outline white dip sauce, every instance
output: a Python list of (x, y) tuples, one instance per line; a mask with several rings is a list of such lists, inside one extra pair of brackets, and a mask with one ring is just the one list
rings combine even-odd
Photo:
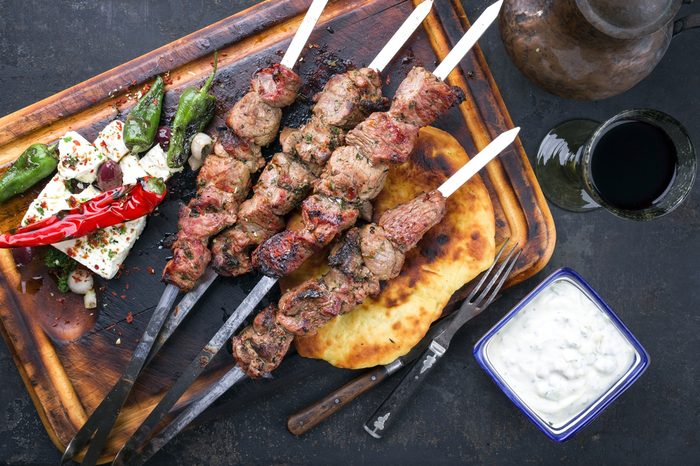
[(578, 286), (566, 279), (559, 279), (544, 289), (495, 334), (486, 347), (486, 355), (493, 367), (517, 396), (545, 422), (555, 429), (562, 427), (589, 407), (630, 369), (636, 356), (636, 350), (617, 328), (610, 319)]

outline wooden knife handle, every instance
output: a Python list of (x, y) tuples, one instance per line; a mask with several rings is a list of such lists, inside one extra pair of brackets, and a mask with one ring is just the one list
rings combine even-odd
[(388, 374), (386, 370), (383, 366), (379, 366), (352, 380), (338, 389), (330, 393), (323, 398), (292, 415), (288, 419), (287, 427), (290, 432), (296, 435), (300, 435), (306, 432), (341, 409), (360, 395), (364, 393), (377, 385), (387, 378)]

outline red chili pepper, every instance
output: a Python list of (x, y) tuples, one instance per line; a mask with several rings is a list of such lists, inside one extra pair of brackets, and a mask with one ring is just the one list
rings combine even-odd
[(71, 239), (83, 237), (95, 231), (139, 218), (152, 212), (164, 199), (166, 192), (166, 186), (159, 178), (145, 177), (134, 185), (124, 186), (105, 192), (73, 209), (59, 212), (52, 216), (24, 227), (17, 228), (12, 234), (0, 234), (0, 248), (5, 248), (48, 245)]

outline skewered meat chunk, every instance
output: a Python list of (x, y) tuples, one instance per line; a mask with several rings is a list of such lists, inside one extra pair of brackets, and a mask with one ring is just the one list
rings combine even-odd
[(363, 226), (360, 230), (360, 240), (362, 257), (364, 264), (374, 277), (380, 280), (387, 280), (398, 275), (404, 262), (405, 257), (402, 251), (394, 246), (382, 227), (374, 224)]
[(284, 215), (296, 206), (301, 199), (308, 193), (312, 181), (315, 177), (308, 170), (306, 166), (287, 154), (281, 152), (274, 155), (263, 171), (254, 189), (255, 195), (265, 199), (270, 211), (278, 215)]
[[(381, 80), (374, 70), (364, 69), (351, 71), (331, 79), (316, 97), (318, 101), (314, 109), (314, 114), (309, 122), (297, 130), (284, 129), (280, 137), (284, 154), (276, 154), (256, 184), (254, 197), (240, 208), (249, 207), (247, 215), (239, 215), (239, 224), (221, 234), (213, 243), (214, 267), (221, 275), (240, 275), (251, 270), (250, 250), (283, 228), (282, 220), (274, 221), (269, 215), (275, 214), (281, 217), (291, 211), (307, 195), (312, 184), (321, 173), (325, 164), (336, 149), (344, 144), (345, 130), (335, 124), (351, 127), (373, 109), (386, 104), (386, 99), (381, 96)], [(378, 184), (382, 184), (385, 175), (381, 169), (362, 174), (371, 191)], [(300, 248), (309, 247), (300, 257), (305, 257), (313, 251), (318, 239), (312, 234), (309, 240)], [(351, 180), (339, 180), (339, 189), (347, 185), (350, 190), (350, 198), (354, 198)], [(334, 101), (341, 95), (350, 100), (344, 102)], [(353, 190), (364, 193), (367, 189), (361, 188)], [(261, 212), (253, 212), (252, 205)], [(250, 221), (251, 225), (241, 225)], [(283, 238), (282, 243), (289, 239)]]
[(253, 254), (252, 259), (254, 267), (266, 275), (275, 276), (283, 276), (299, 267), (304, 261), (314, 253), (330, 243), (336, 236), (354, 223), (359, 215), (359, 211), (355, 207), (340, 200), (321, 195), (312, 195), (305, 200), (302, 205), (302, 216), (306, 229), (298, 232), (286, 230), (273, 236), (260, 245)]
[(262, 156), (260, 147), (252, 143), (237, 136), (233, 131), (225, 130), (220, 133), (215, 142), (214, 147), (214, 154), (220, 157), (228, 156), (244, 163), (251, 173), (256, 172), (265, 166), (265, 160)]
[(241, 368), (252, 378), (259, 378), (275, 369), (279, 364), (288, 350), (293, 340), (293, 335), (289, 333), (275, 321), (276, 306), (272, 305), (260, 312), (254, 320), (252, 325), (243, 330), (239, 335), (233, 338), (233, 354)]
[[(318, 249), (314, 244), (309, 242), (296, 231), (284, 230), (268, 239), (255, 250), (251, 257), (253, 267), (262, 273), (269, 276), (278, 277), (283, 276), (296, 269), (309, 257)], [(265, 260), (260, 260), (262, 256)]]
[[(236, 222), (238, 208), (249, 192), (251, 175), (265, 165), (260, 146), (274, 141), (281, 117), (281, 107), (291, 104), (294, 100), (301, 84), (299, 76), (284, 66), (276, 65), (259, 71), (251, 80), (251, 89), (241, 100), (236, 103), (227, 116), (227, 125), (233, 130), (220, 132), (215, 142), (213, 154), (206, 159), (197, 179), (197, 196), (181, 209), (177, 238), (173, 245), (173, 259), (168, 262), (163, 273), (164, 280), (176, 285), (183, 291), (191, 290), (202, 275), (211, 258), (208, 246), (210, 238)], [(259, 232), (267, 236), (271, 233), (264, 228), (280, 229), (277, 218), (268, 218), (273, 214), (268, 211), (248, 212), (250, 224), (230, 238), (230, 242), (242, 241), (241, 237), (254, 236)], [(222, 256), (222, 260), (233, 262), (232, 258)], [(298, 174), (297, 170), (290, 173), (293, 177)], [(243, 267), (251, 267), (248, 261)]]
[(250, 183), (250, 174), (244, 163), (227, 156), (222, 157), (212, 153), (206, 160), (198, 176), (197, 182), (199, 189), (196, 197), (180, 209), (177, 239), (173, 245), (173, 259), (167, 263), (163, 273), (163, 280), (177, 285), (180, 289), (187, 290), (193, 287), (211, 259), (211, 255), (207, 247), (208, 239), (236, 221), (235, 207), (242, 200)]
[(341, 128), (325, 124), (319, 117), (313, 117), (310, 121), (301, 128), (293, 131), (283, 140), (283, 151), (288, 154), (294, 154), (308, 166), (318, 176), (320, 170), (330, 157), (334, 150), (344, 144), (345, 140), (345, 133)]
[[(443, 111), (463, 98), (461, 91), (442, 82), (422, 68), (414, 68), (400, 87), (389, 112), (375, 113), (347, 134), (345, 143), (354, 147), (355, 153), (346, 147), (335, 150), (315, 187), (315, 194), (304, 201), (302, 208), (304, 227), (300, 233), (283, 232), (274, 236), (259, 246), (253, 255), (253, 265), (262, 272), (274, 276), (280, 276), (297, 269), (319, 246), (329, 244), (333, 237), (351, 226), (359, 215), (359, 209), (364, 201), (370, 200), (382, 190), (385, 175), (379, 172), (385, 169), (384, 162), (401, 163), (408, 158), (415, 145), (419, 127), (428, 124)], [(339, 214), (339, 210), (343, 211), (348, 221), (332, 220)], [(352, 153), (362, 156), (353, 158)]]
[(377, 71), (367, 68), (353, 70), (332, 77), (325, 86), (323, 91), (316, 96), (316, 103), (313, 110), (314, 114), (322, 119), (326, 124), (347, 129), (352, 128), (365, 118), (368, 113), (380, 109), (386, 105), (386, 100), (381, 94), (381, 79)]
[(295, 72), (284, 66), (279, 64), (275, 64), (270, 67), (262, 69), (256, 73), (251, 81), (251, 89), (258, 94), (263, 102), (272, 107), (280, 108), (291, 105), (296, 99), (297, 94), (301, 86), (301, 79)]
[(163, 272), (163, 279), (167, 282), (175, 285), (182, 290), (188, 290), (192, 288), (205, 268), (210, 259), (211, 254), (207, 247), (207, 241), (197, 238), (186, 238), (178, 237), (173, 246), (173, 257), (167, 264)]
[[(300, 336), (314, 334), (319, 327), (336, 315), (349, 312), (369, 297), (377, 295), (380, 291), (380, 280), (387, 280), (398, 276), (403, 265), (405, 251), (415, 246), (425, 233), (443, 218), (445, 210), (445, 199), (436, 191), (418, 197), (385, 213), (377, 224), (370, 224), (363, 227), (350, 229), (334, 248), (329, 257), (330, 271), (320, 278), (307, 281), (286, 292), (279, 301), (277, 321), (290, 332)], [(397, 220), (420, 214), (422, 218), (402, 223)], [(392, 238), (400, 238), (396, 244)]]
[(439, 79), (422, 67), (414, 67), (398, 87), (391, 108), (391, 112), (406, 123), (421, 127), (429, 125), (441, 114), (453, 105), (461, 102), (464, 98), (463, 91), (459, 88), (450, 86)]
[(403, 252), (413, 248), (420, 240), (425, 232), (441, 220), (445, 212), (445, 199), (439, 191), (433, 191), (422, 195), (407, 203), (386, 212), (381, 216), (378, 223), (383, 228), (388, 239)]
[(213, 258), (212, 265), (215, 271), (221, 275), (228, 276), (235, 276), (249, 272), (252, 268), (249, 254), (240, 252), (253, 245), (258, 244), (284, 227), (283, 219), (271, 212), (262, 197), (254, 196), (242, 204), (238, 214), (239, 220), (234, 227), (227, 230), (215, 238), (212, 247)]
[(303, 238), (321, 248), (329, 244), (338, 234), (354, 224), (360, 214), (357, 208), (352, 205), (345, 202), (341, 199), (328, 197), (327, 196), (315, 194), (306, 198), (302, 204), (302, 218), (306, 228), (300, 232)]
[(375, 198), (383, 187), (388, 171), (388, 166), (382, 163), (374, 164), (367, 158), (354, 146), (345, 146), (336, 150), (327, 164), (321, 177), (315, 187), (315, 192), (331, 197), (336, 197), (351, 202), (358, 200), (370, 200)]
[(374, 113), (366, 120), (349, 132), (346, 139), (348, 144), (356, 146), (363, 155), (375, 163), (386, 161), (397, 163), (403, 163), (407, 160), (414, 148), (418, 135), (419, 127), (403, 122), (386, 111), (381, 113)]
[(280, 108), (273, 107), (264, 102), (258, 93), (254, 92), (249, 92), (240, 100), (236, 103), (229, 113), (226, 119), (226, 123), (240, 138), (249, 139), (255, 144), (259, 146), (266, 146), (275, 140), (283, 112)]
[[(274, 370), (284, 357), (293, 337), (315, 334), (321, 326), (337, 315), (349, 312), (369, 297), (378, 295), (380, 291), (380, 280), (387, 280), (399, 276), (404, 260), (404, 253), (418, 242), (426, 232), (441, 220), (445, 211), (445, 200), (439, 192), (435, 191), (420, 196), (409, 202), (386, 212), (380, 219), (378, 224), (370, 224), (363, 227), (350, 229), (333, 249), (329, 257), (330, 271), (320, 278), (311, 279), (284, 293), (281, 297), (274, 321), (272, 316), (273, 308), (267, 308), (256, 317), (252, 326), (245, 329), (233, 340), (234, 356), (241, 368), (252, 377), (259, 377)], [(403, 224), (400, 220), (417, 215), (422, 217)], [(397, 244), (392, 238), (398, 238)]]

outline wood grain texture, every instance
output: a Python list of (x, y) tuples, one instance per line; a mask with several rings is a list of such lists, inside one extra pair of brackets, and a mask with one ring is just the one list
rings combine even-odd
[[(49, 277), (35, 293), (21, 293), (21, 278), (8, 252), (0, 250), (0, 316), (3, 336), (12, 350), (18, 368), (48, 432), (57, 447), (62, 449), (122, 373), (163, 288), (158, 276), (170, 252), (162, 247), (161, 240), (174, 232), (179, 199), (171, 196), (150, 221), (118, 278), (101, 284), (99, 313), (83, 310), (80, 298), (59, 295)], [(32, 142), (52, 142), (70, 128), (92, 140), (104, 124), (128, 111), (134, 102), (127, 96), (158, 74), (169, 72), (164, 121), (171, 119), (179, 94), (187, 85), (199, 85), (210, 70), (211, 52), (220, 51), (220, 70), (213, 90), (219, 101), (212, 130), (222, 123), (220, 116), (246, 91), (250, 75), (258, 68), (279, 59), (308, 6), (308, 0), (266, 1), (33, 105), (0, 119), (0, 164), (9, 164)], [(495, 204), (498, 238), (514, 237), (526, 248), (514, 281), (521, 281), (539, 271), (550, 258), (556, 240), (552, 219), (520, 143), (489, 166), (483, 177)], [(107, 461), (147, 414), (187, 362), (193, 357), (249, 289), (256, 276), (235, 280), (221, 280), (143, 374), (119, 419), (103, 461)], [(334, 60), (349, 60), (358, 65), (366, 65), (414, 6), (407, 0), (339, 0), (330, 3), (309, 42), (319, 47), (306, 50), (299, 68), (304, 81), (320, 84), (328, 75), (318, 76), (317, 69)], [(513, 125), (478, 46), (448, 80), (466, 90), (467, 102), (439, 119), (435, 125), (451, 132), (471, 156), (502, 131)], [(433, 67), (469, 25), (458, 1), (439, 1), (424, 27), (411, 39), (403, 53), (407, 60), (396, 59), (386, 72), (385, 94), (390, 96), (413, 64)], [(197, 396), (233, 363), (225, 350), (180, 402), (180, 406)], [(0, 231), (16, 226), (38, 188), (3, 205), (0, 215)], [(286, 113), (285, 124), (298, 124), (309, 108), (309, 100), (303, 99)], [(181, 193), (192, 194), (193, 176), (185, 174), (174, 181)]]
[(384, 366), (380, 366), (365, 372), (360, 376), (352, 380), (326, 396), (289, 417), (287, 425), (289, 431), (296, 435), (300, 435), (311, 429), (330, 416), (344, 407), (359, 396), (378, 385), (389, 376)]

